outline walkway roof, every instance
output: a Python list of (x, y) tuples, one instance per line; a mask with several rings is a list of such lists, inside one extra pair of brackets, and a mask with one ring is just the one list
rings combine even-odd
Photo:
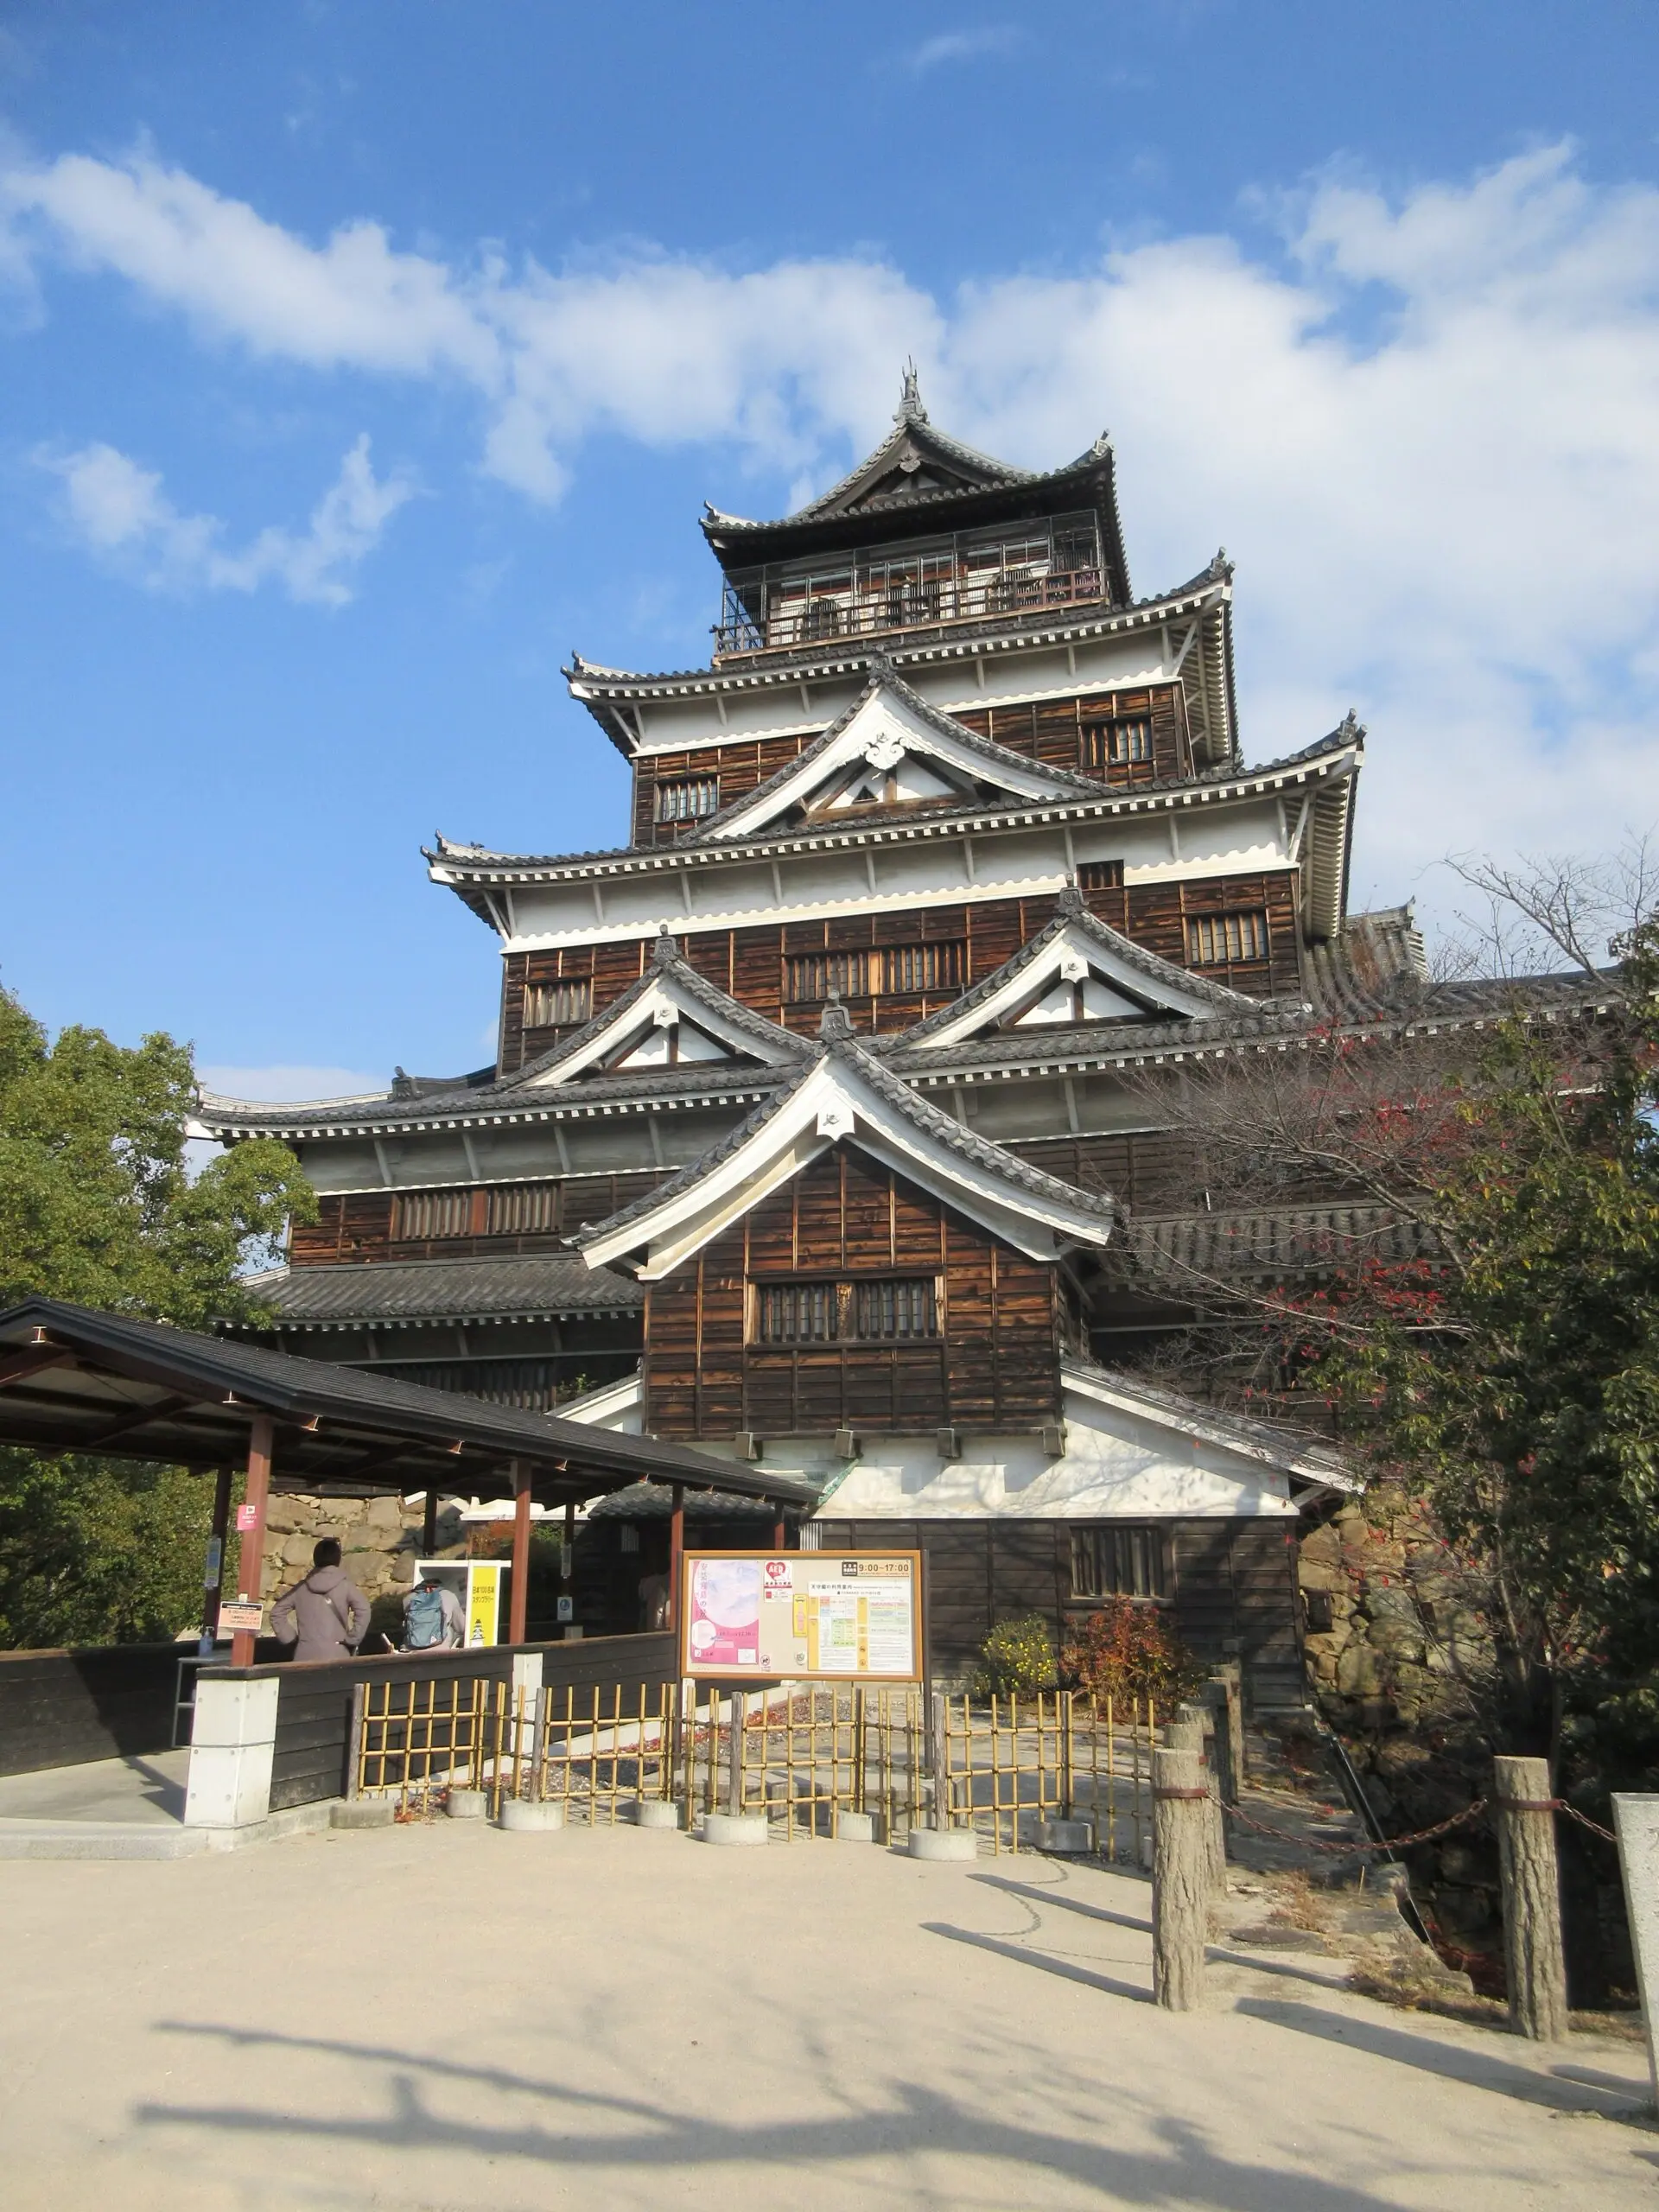
[(270, 1414), (275, 1424), (272, 1489), (321, 1496), (474, 1492), (497, 1484), (512, 1460), (524, 1464), (536, 1501), (552, 1505), (582, 1500), (648, 1479), (809, 1509), (817, 1499), (810, 1486), (648, 1436), (623, 1434), (137, 1319), (37, 1298), (0, 1313), (0, 1444), (217, 1467), (245, 1463), (254, 1417)]

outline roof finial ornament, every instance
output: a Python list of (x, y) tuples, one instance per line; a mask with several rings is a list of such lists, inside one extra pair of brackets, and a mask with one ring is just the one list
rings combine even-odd
[(1230, 581), (1234, 572), (1234, 565), (1229, 559), (1225, 547), (1222, 546), (1217, 550), (1207, 571), (1208, 576), (1212, 580), (1221, 582)]
[(900, 404), (893, 416), (895, 423), (914, 422), (927, 423), (929, 418), (927, 411), (920, 398), (918, 371), (913, 358), (907, 359), (902, 376)]
[(1085, 911), (1084, 902), (1075, 874), (1068, 874), (1057, 901), (1057, 912), (1068, 915), (1078, 915)]
[(1340, 738), (1351, 741), (1363, 738), (1365, 734), (1364, 728), (1359, 721), (1355, 709), (1351, 705), (1338, 727), (1337, 734)]
[(850, 1040), (854, 1034), (850, 1016), (841, 1001), (838, 990), (832, 988), (828, 993), (819, 1027), (820, 1039), (827, 1044)]
[(659, 925), (659, 933), (653, 948), (653, 963), (660, 967), (679, 957), (680, 949), (677, 939), (665, 924)]

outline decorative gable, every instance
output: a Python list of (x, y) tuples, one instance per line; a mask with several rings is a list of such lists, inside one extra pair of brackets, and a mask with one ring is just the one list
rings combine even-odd
[(1063, 892), (1054, 920), (1014, 957), (957, 1001), (904, 1033), (904, 1044), (947, 1047), (1000, 1032), (1032, 1032), (1101, 1022), (1155, 1022), (1259, 1014), (1259, 1002), (1170, 963), (1133, 943), (1090, 912), (1074, 886)]
[(861, 697), (794, 762), (706, 823), (695, 842), (750, 836), (791, 818), (827, 817), (858, 807), (946, 803), (956, 798), (967, 805), (1098, 797), (1103, 786), (1088, 779), (1041, 765), (980, 737), (929, 704), (881, 664)]
[(696, 973), (679, 956), (676, 941), (665, 933), (658, 941), (652, 967), (638, 982), (581, 1030), (524, 1071), (520, 1082), (527, 1088), (543, 1088), (609, 1074), (723, 1063), (774, 1065), (802, 1061), (810, 1050), (802, 1040), (742, 1005)]
[(1072, 1246), (1105, 1246), (1116, 1214), (1111, 1200), (1077, 1189), (981, 1139), (911, 1090), (855, 1041), (843, 1009), (833, 1006), (825, 1014), (824, 1039), (810, 1064), (718, 1146), (578, 1241), (590, 1268), (632, 1255), (642, 1280), (658, 1281), (833, 1147), (845, 1142), (905, 1176), (1027, 1256), (1051, 1262)]

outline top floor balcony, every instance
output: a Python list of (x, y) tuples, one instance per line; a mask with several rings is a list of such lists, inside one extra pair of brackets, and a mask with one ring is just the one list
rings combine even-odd
[(1104, 601), (1109, 595), (1096, 514), (1086, 511), (990, 531), (960, 533), (824, 556), (815, 563), (778, 563), (728, 575), (714, 642), (716, 659), (896, 633), (941, 625), (989, 621), (1045, 608)]

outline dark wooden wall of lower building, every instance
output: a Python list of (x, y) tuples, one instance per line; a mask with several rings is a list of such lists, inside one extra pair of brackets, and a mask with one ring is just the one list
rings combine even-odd
[(194, 1643), (168, 1643), (0, 1654), (0, 1774), (17, 1774), (119, 1757), (145, 1756), (164, 1751), (171, 1745), (179, 1661), (194, 1653)]
[[(896, 1521), (817, 1522), (821, 1549), (920, 1549), (925, 1556), (932, 1662), (941, 1676), (969, 1673), (992, 1627), (1000, 1621), (1039, 1613), (1058, 1642), (1094, 1607), (1071, 1597), (1071, 1524), (1061, 1521)], [(1173, 1577), (1169, 1606), (1179, 1637), (1205, 1662), (1240, 1656), (1256, 1705), (1300, 1704), (1304, 1698), (1295, 1576), (1294, 1522), (1277, 1518), (1179, 1520), (1167, 1522)]]
[[(847, 1146), (836, 1146), (647, 1292), (645, 1427), (662, 1437), (826, 1435), (843, 1427), (912, 1431), (952, 1425), (1026, 1431), (1059, 1419), (1058, 1347), (1054, 1270), (1014, 1251), (916, 1185)], [(924, 1341), (787, 1345), (749, 1341), (749, 1285), (790, 1280), (872, 1279), (896, 1275), (938, 1279), (939, 1336)]]
[[(294, 1266), (351, 1262), (406, 1261), (532, 1253), (565, 1249), (571, 1233), (585, 1224), (602, 1220), (658, 1185), (670, 1170), (550, 1178), (543, 1182), (469, 1186), (475, 1202), (465, 1234), (417, 1236), (403, 1232), (410, 1198), (429, 1198), (448, 1192), (398, 1193), (388, 1191), (319, 1197), (318, 1219), (313, 1224), (296, 1224), (290, 1231), (289, 1262)], [(535, 1218), (535, 1229), (498, 1227), (496, 1223), (513, 1218)]]
[[(947, 942), (962, 945), (962, 988), (983, 980), (1055, 918), (1055, 900), (1048, 896), (729, 930), (688, 931), (680, 938), (683, 956), (696, 970), (753, 1009), (797, 1031), (816, 1031), (822, 1004), (785, 1002), (787, 962), (797, 954)], [(1301, 989), (1295, 871), (1280, 870), (1159, 884), (1084, 889), (1088, 905), (1103, 920), (1176, 966), (1187, 966), (1187, 921), (1199, 916), (1247, 911), (1266, 913), (1268, 957), (1208, 965), (1198, 970), (1253, 996), (1294, 994)], [(638, 979), (651, 958), (654, 938), (509, 955), (504, 963), (502, 1071), (512, 1072), (549, 1050), (581, 1024), (524, 1030), (525, 984), (587, 978), (590, 1014), (597, 1014)], [(951, 1001), (954, 991), (849, 997), (847, 1008), (857, 1029), (893, 1034)]]

